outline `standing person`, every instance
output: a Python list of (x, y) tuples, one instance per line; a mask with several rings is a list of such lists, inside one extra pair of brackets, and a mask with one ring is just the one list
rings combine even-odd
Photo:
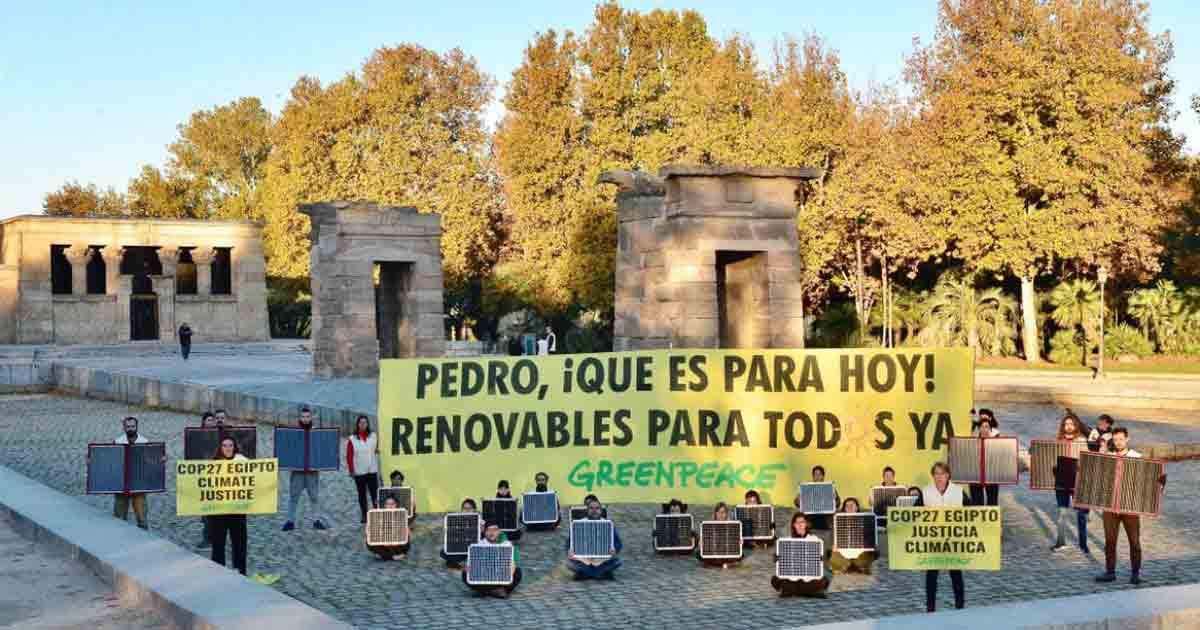
[[(995, 484), (974, 484), (969, 484), (971, 501), (975, 505), (997, 506), (999, 485)], [(990, 409), (980, 409), (978, 423), (975, 433), (976, 437), (987, 438), (999, 437), (998, 422)]]
[[(931, 469), (933, 483), (925, 488), (922, 493), (921, 504), (928, 507), (959, 507), (971, 504), (962, 491), (961, 487), (950, 482), (952, 472), (945, 462), (936, 462)], [(925, 583), (927, 612), (935, 612), (939, 570), (927, 570), (925, 574)], [(956, 608), (961, 609), (965, 607), (965, 586), (962, 570), (949, 570)]]
[[(483, 595), (490, 595), (502, 598), (508, 598), (521, 581), (522, 573), (519, 567), (519, 550), (513, 545), (513, 559), (512, 578), (510, 583), (505, 585), (467, 585), (474, 591)], [(508, 545), (512, 546), (501, 531), (499, 526), (496, 522), (490, 521), (484, 524), (483, 538), (478, 543), (484, 545)], [(464, 584), (467, 584), (467, 576), (469, 572), (469, 564), (464, 566), (462, 577)]]
[[(1121, 526), (1124, 527), (1129, 546), (1131, 566), (1131, 576), (1130, 583), (1136, 585), (1141, 583), (1140, 572), (1142, 561), (1142, 552), (1140, 542), (1140, 516), (1136, 514), (1121, 514), (1105, 510), (1102, 516), (1105, 534), (1105, 573), (1096, 577), (1096, 582), (1107, 583), (1115, 581), (1116, 577), (1115, 573), (1117, 554), (1117, 541)], [(1121, 457), (1130, 458), (1141, 458), (1142, 454), (1128, 446), (1128, 430), (1123, 427), (1112, 428), (1112, 446), (1108, 453)], [(1165, 474), (1157, 480), (1161, 487), (1167, 483)]]
[[(227, 532), (231, 541), (234, 567), (244, 577), (247, 573), (247, 551), (248, 541), (247, 518), (245, 514), (218, 514), (209, 517), (212, 540), (211, 560), (225, 567), (225, 545)], [(231, 437), (224, 437), (212, 458), (214, 460), (245, 460), (235, 440)]]
[(377, 498), (379, 483), (378, 441), (377, 436), (371, 429), (368, 417), (360, 414), (356, 421), (356, 430), (347, 441), (345, 457), (349, 474), (355, 481), (361, 518), (361, 523), (366, 523), (369, 493), (371, 508), (378, 508)]
[[(210, 522), (208, 516), (201, 516), (202, 522), (202, 535), (200, 540), (197, 544), (197, 548), (202, 549), (210, 546), (211, 534)], [(202, 414), (201, 424), (201, 428), (213, 428), (217, 427), (215, 415), (212, 411), (207, 411)]]
[[(282, 527), (282, 531), (291, 531), (295, 529), (295, 523), (297, 519), (297, 509), (304, 493), (308, 494), (311, 512), (313, 516), (313, 529), (322, 530), (328, 529), (321, 519), (321, 513), (319, 497), (320, 489), (320, 471), (291, 470), (290, 474), (288, 519)], [(298, 424), (305, 432), (309, 432), (313, 427), (313, 421), (311, 409), (307, 406), (303, 406), (300, 410)]]
[[(772, 587), (783, 597), (804, 596), (822, 598), (827, 598), (827, 590), (832, 580), (832, 575), (826, 567), (825, 576), (821, 579), (809, 581), (797, 580), (785, 580), (773, 575), (771, 579)], [(792, 516), (787, 537), (803, 539), (816, 536), (809, 531), (809, 524), (805, 514), (797, 512)], [(778, 556), (774, 554), (774, 560), (777, 565), (779, 561)]]
[[(1069, 511), (1072, 501), (1073, 489), (1065, 489), (1055, 488), (1057, 511), (1056, 517), (1057, 527), (1057, 537), (1056, 544), (1051, 549), (1054, 553), (1067, 549), (1065, 533), (1069, 526)], [(1087, 447), (1087, 440), (1082, 433), (1082, 422), (1072, 413), (1068, 412), (1060, 421), (1056, 440), (1071, 442), (1082, 448)], [(1087, 509), (1075, 508), (1078, 540), (1078, 545), (1083, 554), (1090, 554), (1087, 537), (1087, 522), (1089, 513)], [(1055, 473), (1057, 477), (1058, 472), (1056, 463)], [(1065, 458), (1059, 458), (1060, 463)]]
[(537, 338), (536, 343), (536, 354), (540, 356), (549, 355), (549, 340), (546, 336), (542, 336)]
[[(618, 532), (614, 524), (613, 529), (613, 545), (610, 551), (610, 557), (604, 560), (580, 559), (576, 558), (571, 550), (570, 536), (567, 540), (567, 566), (573, 572), (575, 580), (594, 579), (604, 579), (611, 580), (615, 579), (615, 571), (623, 564), (618, 556), (623, 546)], [(592, 520), (599, 520), (603, 518), (601, 505), (598, 500), (593, 499), (587, 503), (588, 512), (585, 519)]]
[(1097, 426), (1093, 428), (1087, 438), (1089, 450), (1093, 452), (1108, 452), (1111, 446), (1113, 431), (1114, 420), (1109, 414), (1101, 414), (1097, 420)]
[[(833, 573), (848, 573), (857, 571), (869, 576), (872, 572), (872, 565), (878, 557), (876, 551), (864, 551), (853, 559), (845, 557), (837, 548), (831, 551), (829, 566)], [(853, 497), (848, 497), (842, 504), (840, 513), (847, 514), (854, 514), (859, 512), (860, 508), (858, 500)]]
[(230, 424), (226, 410), (222, 409), (217, 409), (214, 413), (215, 426), (218, 428), (231, 425)]
[(556, 345), (556, 335), (550, 325), (545, 326), (545, 337), (547, 344), (547, 354), (553, 354), (557, 352)]
[[(114, 495), (114, 517), (124, 521), (128, 521), (128, 514), (131, 504), (134, 513), (137, 526), (144, 530), (148, 530), (147, 513), (147, 498), (145, 493), (122, 493)], [(123, 434), (114, 439), (114, 444), (126, 445), (131, 444), (143, 444), (149, 442), (144, 436), (140, 435), (138, 430), (139, 424), (136, 417), (130, 416), (124, 418), (122, 422)]]
[(188, 359), (191, 349), (192, 328), (185, 322), (179, 327), (178, 334), (182, 356), (185, 361)]

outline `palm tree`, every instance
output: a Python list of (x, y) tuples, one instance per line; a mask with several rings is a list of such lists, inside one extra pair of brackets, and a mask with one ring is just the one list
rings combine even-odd
[(1141, 326), (1144, 333), (1153, 340), (1157, 351), (1161, 353), (1170, 342), (1174, 327), (1183, 311), (1183, 304), (1178, 291), (1173, 282), (1161, 279), (1154, 287), (1135, 290), (1130, 294), (1128, 312)]
[(926, 306), (926, 325), (919, 335), (922, 342), (943, 345), (968, 346), (978, 353), (982, 347), (989, 354), (1001, 354), (1012, 345), (1017, 313), (1016, 302), (999, 288), (977, 289), (972, 278), (964, 277), (952, 272), (946, 272), (938, 281)]
[(1092, 344), (1092, 340), (1098, 338), (1098, 326), (1101, 315), (1099, 292), (1094, 282), (1082, 278), (1061, 283), (1050, 293), (1049, 300), (1052, 310), (1050, 314), (1051, 319), (1060, 327), (1074, 332), (1081, 328), (1083, 333), (1082, 356), (1082, 364), (1087, 366), (1087, 358)]

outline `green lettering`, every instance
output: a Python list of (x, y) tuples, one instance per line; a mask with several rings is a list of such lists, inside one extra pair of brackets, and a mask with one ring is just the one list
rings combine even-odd
[(656, 465), (660, 471), (662, 468), (662, 462), (640, 462), (637, 466), (634, 482), (638, 487), (649, 487), (651, 478), (654, 474), (654, 470)]
[(755, 466), (747, 464), (740, 467), (736, 472), (737, 482), (738, 485), (744, 488), (750, 489), (754, 487), (755, 477), (754, 478)]
[(713, 478), (716, 472), (718, 465), (716, 462), (707, 462), (700, 466), (699, 474), (697, 476), (697, 486), (703, 488), (708, 488), (712, 487)]
[(590, 491), (593, 489), (594, 479), (594, 475), (590, 472), (591, 462), (585, 459), (580, 461), (570, 472), (568, 476), (568, 483), (575, 487), (582, 487)]
[(731, 465), (726, 462), (721, 468), (718, 474), (714, 485), (719, 487), (723, 484), (730, 488), (734, 488), (734, 471)]
[(617, 467), (616, 483), (623, 487), (628, 487), (630, 484), (630, 478), (633, 474), (635, 466), (635, 462), (622, 462)]
[(783, 471), (787, 468), (786, 464), (776, 463), (778, 464), (767, 464), (760, 467), (758, 471), (758, 476), (755, 482), (754, 486), (760, 488), (769, 488), (774, 486), (776, 482), (776, 472)]
[(613, 467), (612, 463), (606, 460), (602, 460), (597, 464), (596, 479), (596, 487), (612, 486), (615, 483), (612, 477)]
[(698, 467), (694, 462), (687, 461), (677, 464), (680, 472), (680, 487), (688, 487), (688, 479), (696, 475)]
[(661, 461), (657, 463), (657, 469), (656, 486), (663, 487), (664, 485), (663, 481), (666, 480), (666, 487), (674, 487), (676, 465), (674, 463), (666, 464)]

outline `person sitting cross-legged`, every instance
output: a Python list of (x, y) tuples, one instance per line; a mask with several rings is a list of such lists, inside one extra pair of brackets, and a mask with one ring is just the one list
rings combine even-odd
[[(374, 553), (382, 560), (391, 560), (404, 559), (411, 545), (411, 541), (402, 545), (378, 545), (366, 544), (368, 550)], [(401, 507), (393, 496), (389, 496), (385, 498), (382, 507), (383, 509), (394, 510)], [(366, 529), (364, 526), (364, 541), (366, 537)]]
[[(622, 542), (614, 525), (613, 536), (613, 546), (611, 550), (611, 557), (603, 560), (576, 558), (571, 550), (570, 539), (568, 538), (567, 547), (568, 554), (567, 561), (568, 568), (572, 571), (576, 580), (591, 579), (615, 579), (615, 570), (622, 565), (621, 560), (617, 556), (622, 548)], [(602, 508), (598, 500), (593, 499), (587, 503), (588, 512), (586, 518), (590, 520), (599, 520), (603, 518)]]
[[(506, 598), (516, 589), (522, 579), (522, 572), (518, 565), (519, 561), (519, 550), (513, 545), (513, 563), (510, 583), (505, 585), (472, 585), (467, 583), (467, 578), (470, 572), (470, 564), (466, 564), (462, 573), (462, 579), (465, 584), (474, 591), (482, 595)], [(486, 545), (511, 545), (499, 528), (499, 524), (493, 521), (489, 521), (484, 524), (483, 538), (477, 544)]]

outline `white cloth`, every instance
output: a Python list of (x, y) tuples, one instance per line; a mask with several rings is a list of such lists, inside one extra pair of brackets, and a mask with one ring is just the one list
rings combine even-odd
[(1123, 457), (1130, 458), (1141, 458), (1144, 456), (1139, 452), (1128, 447), (1124, 453), (1120, 453), (1114, 450), (1109, 453)]
[[(123, 434), (114, 440), (114, 444), (129, 444), (127, 435)], [(138, 444), (148, 443), (148, 440), (142, 435), (140, 433), (133, 443)]]
[(537, 355), (549, 355), (549, 342), (547, 338), (542, 338), (537, 340)]
[(945, 494), (939, 493), (935, 484), (931, 484), (922, 491), (924, 507), (959, 507), (963, 506), (964, 496), (962, 488), (954, 482), (949, 482)]
[(353, 467), (347, 460), (347, 470), (353, 470), (355, 475), (379, 473), (379, 464), (377, 454), (377, 433), (373, 431), (364, 440), (356, 433), (349, 438), (353, 454)]
[(547, 334), (548, 347), (550, 353), (556, 352), (556, 335), (553, 331)]

